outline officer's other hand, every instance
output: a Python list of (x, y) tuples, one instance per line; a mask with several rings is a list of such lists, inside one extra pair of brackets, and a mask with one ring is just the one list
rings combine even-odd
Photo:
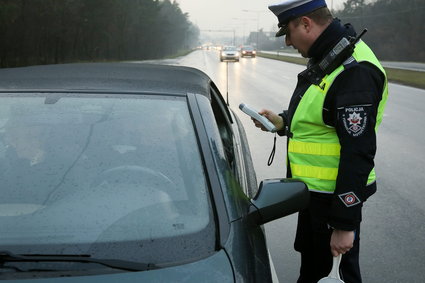
[[(265, 109), (263, 109), (259, 112), (258, 113), (263, 116), (264, 116), (274, 124), (277, 130), (280, 130), (284, 128), (283, 118), (272, 111)], [(253, 118), (251, 118), (253, 121), (256, 127), (257, 127), (264, 131), (268, 131), (262, 124), (255, 119)]]
[(339, 230), (335, 229), (332, 233), (330, 245), (331, 247), (331, 252), (334, 257), (338, 256), (340, 254), (344, 254), (350, 250), (353, 246), (354, 239), (355, 235), (354, 231), (347, 231)]

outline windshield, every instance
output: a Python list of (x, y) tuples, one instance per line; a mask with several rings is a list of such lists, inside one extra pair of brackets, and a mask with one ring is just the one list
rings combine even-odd
[(6, 95), (0, 98), (0, 177), (1, 181), (0, 218), (0, 247), (16, 254), (88, 254), (98, 258), (108, 258), (130, 260), (151, 263), (176, 262), (200, 257), (214, 250), (214, 225), (208, 195), (208, 189), (195, 133), (186, 101), (182, 98), (134, 95), (122, 96), (83, 97), (69, 95), (65, 96), (50, 94), (49, 98), (36, 96), (16, 97)]
[(237, 51), (237, 48), (233, 46), (226, 46), (222, 49), (225, 51)]

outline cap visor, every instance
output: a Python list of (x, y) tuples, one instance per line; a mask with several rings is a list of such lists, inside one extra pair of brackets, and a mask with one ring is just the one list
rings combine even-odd
[(287, 31), (286, 27), (284, 27), (280, 28), (280, 30), (276, 33), (275, 37), (279, 37), (285, 35), (286, 33), (286, 29)]

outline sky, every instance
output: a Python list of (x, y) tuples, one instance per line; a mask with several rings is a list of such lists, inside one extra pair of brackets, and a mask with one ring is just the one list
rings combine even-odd
[[(224, 34), (228, 33), (231, 34), (235, 33), (239, 37), (244, 37), (248, 35), (250, 31), (254, 31), (258, 29), (263, 29), (263, 31), (273, 31), (277, 30), (277, 19), (273, 13), (268, 9), (268, 5), (279, 3), (279, 0), (190, 0), (177, 0), (183, 13), (188, 13), (190, 21), (199, 27), (202, 33), (216, 34), (219, 33)], [(347, 0), (326, 0), (328, 7), (334, 9), (343, 8), (343, 3)]]

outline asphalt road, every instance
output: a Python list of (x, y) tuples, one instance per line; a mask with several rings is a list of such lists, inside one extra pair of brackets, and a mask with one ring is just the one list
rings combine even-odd
[[(416, 282), (421, 283), (425, 282), (425, 196), (423, 189), (425, 182), (425, 136), (423, 124), (425, 120), (425, 90), (393, 84), (389, 84), (389, 98), (383, 122), (378, 133), (378, 151), (376, 159), (376, 169), (378, 177), (378, 192), (364, 205), (361, 241), (361, 267), (365, 283), (388, 282)], [(239, 63), (220, 63), (217, 51), (204, 51), (200, 50), (175, 60), (167, 60), (162, 63), (190, 66), (203, 70), (214, 80), (224, 97), (228, 97), (230, 106), (238, 113), (245, 126), (259, 181), (268, 178), (284, 177), (285, 171), (286, 139), (277, 137), (278, 143), (274, 163), (269, 167), (267, 162), (273, 143), (273, 134), (262, 132), (254, 127), (250, 119), (238, 109), (239, 103), (244, 102), (258, 109), (266, 108), (279, 112), (287, 107), (291, 95), (296, 83), (296, 74), (303, 70), (303, 66), (262, 58), (242, 58)], [(266, 225), (268, 243), (280, 282), (296, 282), (299, 265), (299, 255), (292, 249), (296, 222), (296, 214), (282, 219), (274, 221)]]

